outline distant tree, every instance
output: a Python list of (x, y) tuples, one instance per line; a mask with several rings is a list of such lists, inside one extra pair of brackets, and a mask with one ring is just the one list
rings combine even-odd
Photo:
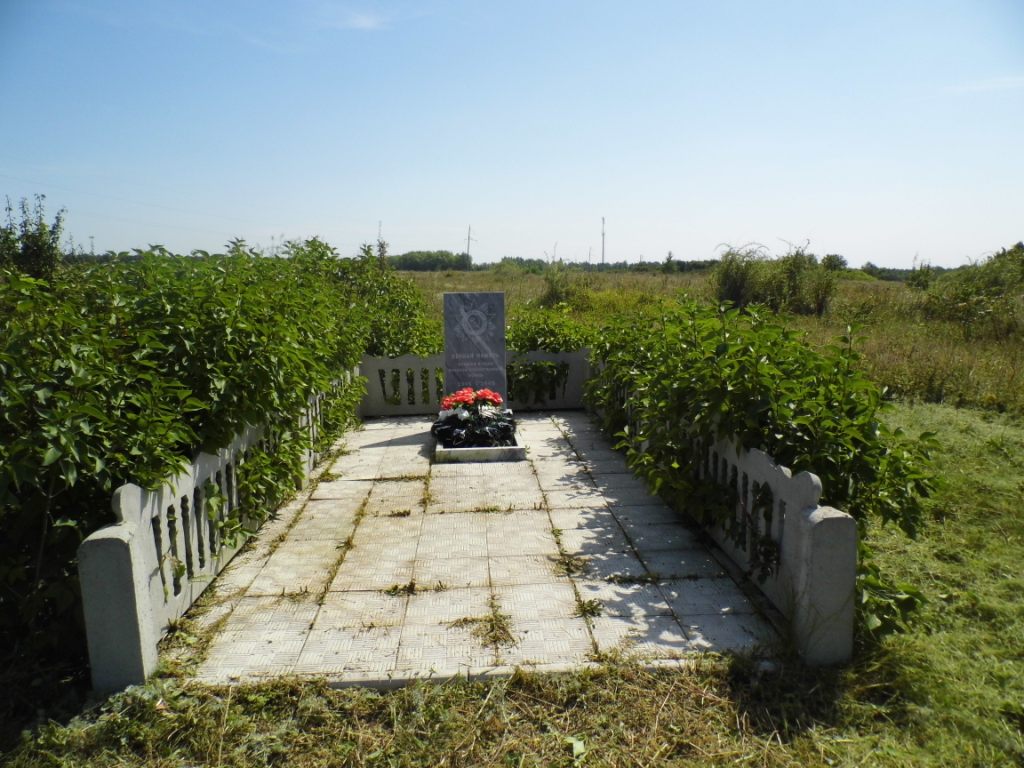
[(387, 257), (393, 267), (400, 270), (417, 271), (435, 271), (456, 270), (463, 271), (472, 269), (471, 257), (466, 253), (457, 254), (444, 250), (438, 251), (412, 251), (399, 255)]
[(60, 243), (63, 228), (64, 210), (59, 210), (51, 224), (47, 223), (45, 216), (45, 195), (35, 195), (35, 206), (30, 206), (27, 198), (22, 198), (18, 206), (21, 221), (15, 222), (13, 206), (9, 198), (5, 199), (6, 222), (0, 229), (0, 267), (14, 268), (34, 278), (48, 279), (63, 259)]
[(839, 271), (847, 269), (848, 266), (847, 261), (844, 257), (838, 254), (827, 254), (822, 259), (821, 264), (827, 271)]

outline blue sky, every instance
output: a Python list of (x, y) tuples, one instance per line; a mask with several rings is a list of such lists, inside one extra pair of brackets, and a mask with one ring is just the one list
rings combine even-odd
[(0, 0), (0, 192), (13, 200), (43, 192), (50, 212), (66, 208), (66, 230), (85, 248), (122, 250), (158, 242), (176, 251), (219, 250), (234, 236), (268, 248), (283, 239), (321, 236), (347, 256), (381, 232), (393, 250), (464, 249), (469, 225), (475, 261), (512, 256), (600, 261), (602, 216), (606, 217), (607, 260), (715, 259), (724, 244), (758, 243), (777, 253), (808, 242), (813, 253), (842, 253), (851, 263), (959, 265), (1024, 238), (1024, 4), (1021, 0), (942, 2), (530, 2), (293, 0), (289, 3), (248, 0)]

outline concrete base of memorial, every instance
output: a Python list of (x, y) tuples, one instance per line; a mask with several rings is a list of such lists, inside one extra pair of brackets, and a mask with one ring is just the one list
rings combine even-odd
[(437, 442), (434, 454), (434, 463), (497, 462), (508, 462), (523, 461), (527, 458), (525, 446), (477, 447), (446, 448), (441, 444)]

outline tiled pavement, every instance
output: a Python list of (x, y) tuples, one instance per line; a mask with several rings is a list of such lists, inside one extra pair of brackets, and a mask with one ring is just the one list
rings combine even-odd
[(607, 652), (635, 654), (652, 663), (670, 663), (701, 651), (741, 651), (772, 646), (774, 631), (673, 511), (651, 496), (585, 414), (563, 412), (519, 417), (519, 439), (528, 449), (525, 463), (430, 464), (429, 418), (419, 417), (372, 421), (344, 438), (345, 450), (310, 494), (287, 506), (213, 584), (213, 605), (198, 619), (216, 629), (208, 654), (196, 673), (200, 681), (223, 682), (287, 674), (324, 676), (333, 683), (387, 684), (415, 678), (501, 674), (516, 666), (556, 671), (592, 663)]

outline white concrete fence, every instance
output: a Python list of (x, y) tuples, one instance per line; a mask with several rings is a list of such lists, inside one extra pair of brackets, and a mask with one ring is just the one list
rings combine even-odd
[[(359, 411), (363, 417), (406, 415), (425, 415), (437, 413), (441, 399), (446, 393), (444, 389), (444, 354), (437, 354), (427, 357), (408, 355), (395, 358), (364, 357), (360, 369), (367, 380), (367, 394)], [(575, 352), (552, 353), (539, 351), (509, 352), (506, 359), (511, 370), (523, 363), (548, 363), (564, 372), (564, 380), (552, 383), (543, 393), (516, 392), (514, 386), (508, 394), (508, 406), (514, 411), (526, 411), (541, 408), (550, 410), (583, 408), (583, 386), (589, 375), (589, 350), (580, 350)]]
[[(156, 667), (158, 641), (194, 602), (237, 551), (238, 544), (226, 546), (217, 527), (238, 508), (237, 476), (250, 450), (263, 439), (263, 428), (248, 428), (217, 454), (201, 454), (191, 466), (152, 492), (130, 483), (114, 491), (113, 507), (117, 522), (90, 535), (79, 548), (79, 568), (94, 689), (104, 692), (143, 682)], [(723, 485), (736, 500), (733, 517), (708, 531), (723, 550), (745, 571), (757, 562), (752, 555), (764, 538), (778, 550), (778, 560), (767, 580), (750, 579), (789, 621), (792, 639), (807, 663), (828, 664), (846, 661), (852, 653), (857, 542), (856, 522), (847, 514), (818, 504), (822, 488), (818, 477), (805, 471), (794, 477), (760, 450), (738, 452), (728, 440), (708, 447), (699, 475)], [(364, 358), (359, 372), (367, 378), (367, 392), (360, 411), (364, 417), (435, 414), (443, 393), (443, 355), (427, 357)], [(511, 395), (510, 405), (514, 410), (583, 408), (583, 386), (590, 373), (587, 350), (569, 353), (511, 353), (509, 358), (565, 365), (569, 369), (560, 385), (536, 402)], [(314, 436), (320, 424), (320, 398), (314, 398), (302, 423)], [(216, 515), (208, 514), (213, 496), (222, 502)], [(306, 468), (310, 471), (319, 457), (307, 451)]]
[[(114, 491), (112, 505), (116, 522), (88, 536), (78, 549), (79, 573), (93, 687), (102, 693), (144, 682), (157, 666), (157, 643), (198, 598), (244, 543), (241, 535), (226, 541), (221, 527), (239, 507), (238, 473), (254, 448), (273, 449), (272, 431), (263, 426), (243, 429), (228, 446), (212, 454), (202, 453), (186, 468), (152, 491), (133, 484), (125, 484)], [(303, 459), (307, 477), (321, 457), (314, 450), (322, 421), (321, 407), (324, 394), (312, 396), (298, 426), (308, 431), (310, 446), (305, 450)], [(348, 374), (336, 384), (351, 382), (352, 374)]]
[[(728, 491), (734, 502), (725, 519), (706, 529), (719, 546), (741, 569), (751, 572), (750, 580), (788, 620), (791, 638), (803, 659), (809, 664), (824, 665), (844, 662), (852, 656), (858, 540), (857, 524), (849, 514), (819, 504), (822, 488), (820, 478), (807, 471), (794, 475), (761, 450), (738, 451), (733, 441), (721, 440), (703, 452), (704, 460), (697, 473), (700, 479), (711, 480)], [(766, 578), (759, 574), (764, 558), (768, 558)]]
[[(102, 693), (144, 682), (157, 664), (157, 643), (174, 621), (182, 616), (236, 552), (241, 540), (230, 546), (223, 540), (218, 525), (239, 507), (237, 475), (251, 449), (263, 441), (263, 429), (250, 428), (237, 435), (232, 444), (214, 454), (201, 454), (191, 465), (152, 492), (130, 483), (119, 487), (113, 494), (113, 509), (117, 522), (90, 535), (78, 548), (79, 571), (93, 687)], [(221, 502), (219, 511), (211, 516), (211, 503), (215, 495)]]

